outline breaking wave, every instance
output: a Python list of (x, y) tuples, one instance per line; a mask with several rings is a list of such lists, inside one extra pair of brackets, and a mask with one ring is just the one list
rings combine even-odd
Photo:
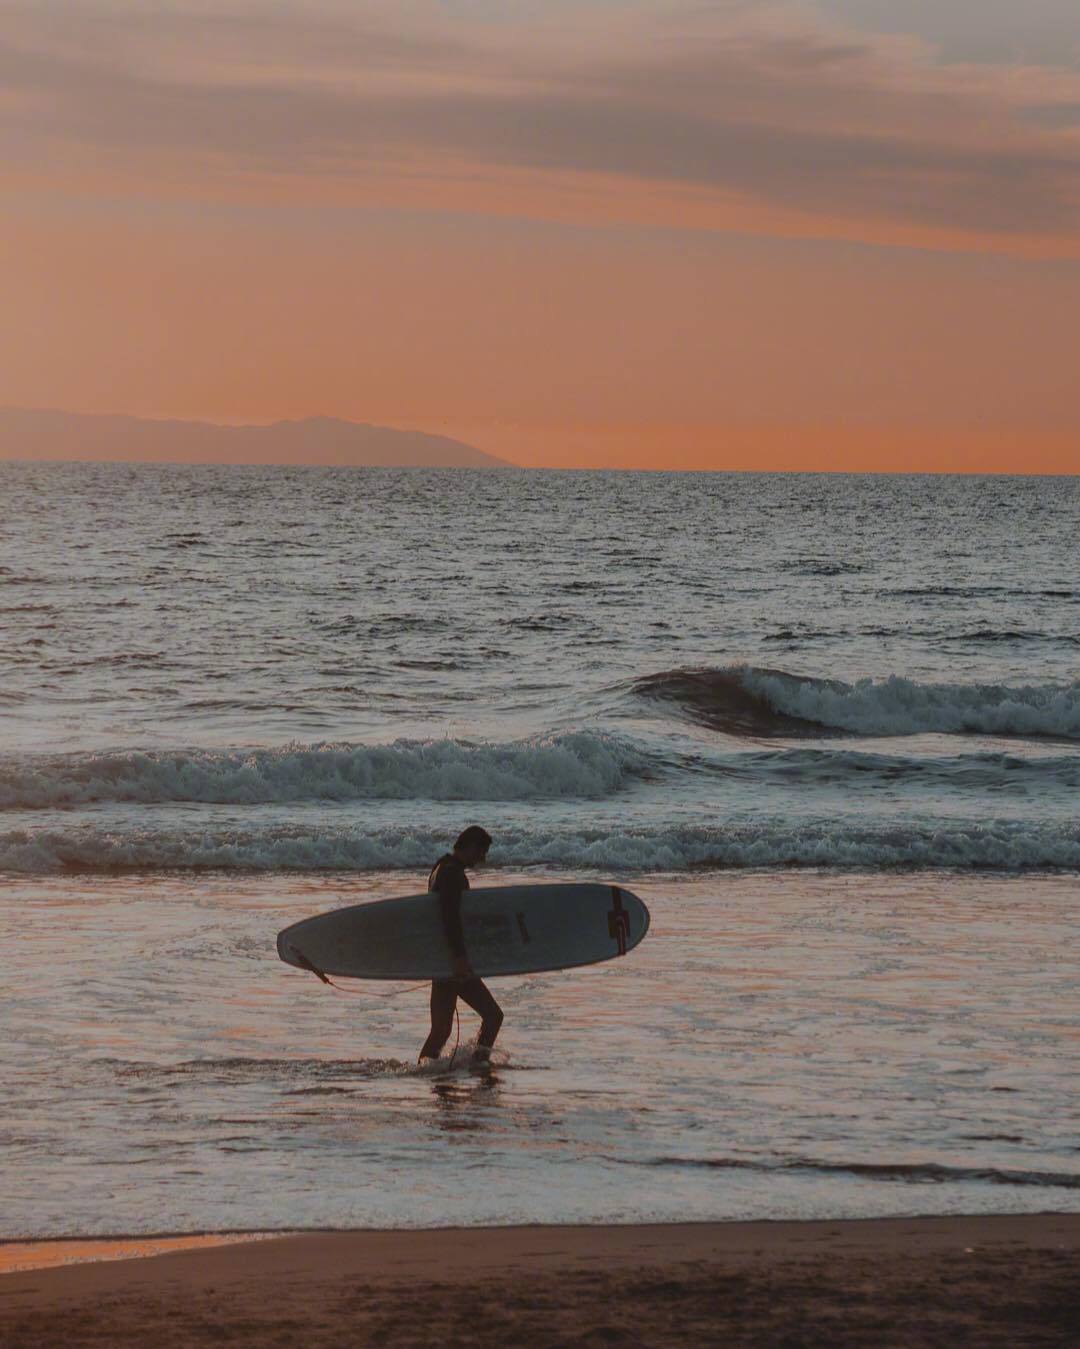
[(767, 668), (734, 666), (723, 668), (670, 670), (638, 679), (631, 688), (637, 695), (670, 704), (695, 722), (729, 734), (762, 737), (799, 737), (830, 735), (897, 736), (925, 733), (982, 734), (999, 736), (1080, 739), (1080, 680), (1067, 685), (1013, 685), (924, 683), (898, 676), (847, 682), (807, 677)]
[[(766, 822), (725, 827), (669, 826), (652, 829), (532, 830), (510, 827), (498, 829), (498, 866), (637, 872), (675, 872), (696, 869), (768, 869), (801, 868), (877, 871), (955, 870), (993, 872), (1080, 870), (1080, 823), (1038, 824), (1017, 820), (955, 821), (939, 824), (834, 821)], [(93, 825), (0, 831), (0, 870), (23, 873), (139, 871), (145, 870), (348, 871), (426, 869), (445, 844), (445, 835), (429, 829), (366, 830), (342, 825), (310, 826), (288, 823), (241, 827), (103, 828)]]
[(174, 803), (251, 806), (312, 802), (602, 800), (639, 784), (653, 783), (664, 793), (692, 780), (713, 779), (719, 790), (725, 781), (761, 787), (799, 788), (830, 787), (965, 791), (985, 790), (1009, 796), (1080, 788), (1080, 754), (1028, 755), (986, 751), (955, 755), (904, 755), (818, 746), (748, 747), (725, 753), (686, 743), (634, 741), (599, 732), (577, 731), (500, 744), (402, 740), (386, 745), (315, 744), (241, 750), (125, 751), (56, 755), (11, 755), (0, 759), (0, 811), (64, 809), (113, 803), (153, 806)]
[(453, 740), (423, 742), (400, 740), (388, 745), (322, 744), (263, 749), (126, 752), (46, 756), (12, 756), (0, 761), (0, 809), (38, 809), (104, 802), (258, 804), (316, 800), (343, 801), (369, 799), (516, 800), (607, 796), (647, 773), (650, 760), (613, 736), (582, 731), (499, 744), (479, 744)]

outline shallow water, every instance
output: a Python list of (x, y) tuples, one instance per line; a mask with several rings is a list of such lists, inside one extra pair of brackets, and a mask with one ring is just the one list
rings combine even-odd
[[(5, 1235), (479, 1223), (660, 1220), (1080, 1209), (1075, 1097), (1080, 1067), (1080, 989), (1075, 882), (1065, 878), (872, 877), (801, 873), (648, 877), (636, 886), (654, 912), (650, 937), (626, 959), (571, 973), (492, 981), (507, 1015), (494, 1072), (476, 1076), (466, 1058), (477, 1021), (463, 1010), (458, 1061), (417, 1069), (414, 1058), (425, 1031), (426, 991), (387, 998), (340, 994), (275, 960), (271, 935), (281, 925), (319, 908), (399, 891), (398, 874), (343, 878), (188, 876), (37, 881), (9, 897), (21, 922), (2, 936), (14, 958), (3, 1069), (12, 1097), (0, 1128), (5, 1154)], [(520, 880), (497, 872), (486, 883)]]

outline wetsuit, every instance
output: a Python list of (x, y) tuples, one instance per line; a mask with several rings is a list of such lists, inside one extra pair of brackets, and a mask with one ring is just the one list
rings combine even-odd
[[(438, 1058), (451, 1030), (458, 997), (481, 1016), (482, 1024), (477, 1043), (477, 1050), (491, 1049), (503, 1020), (503, 1013), (482, 980), (475, 976), (467, 979), (450, 978), (433, 980), (431, 994), (431, 1032), (420, 1053), (420, 1058)], [(427, 890), (438, 895), (443, 926), (452, 957), (467, 961), (461, 917), (462, 896), (470, 886), (462, 862), (451, 853), (440, 858), (430, 873)]]

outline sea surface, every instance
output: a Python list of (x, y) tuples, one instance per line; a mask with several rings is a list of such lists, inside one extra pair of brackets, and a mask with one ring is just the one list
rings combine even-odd
[[(1, 1236), (284, 1228), (1080, 1210), (1080, 478), (305, 469), (0, 462), (0, 1088)], [(507, 1015), (492, 1075), (469, 1072), (472, 1012), (435, 1069), (414, 1063), (427, 1026), (425, 989), (344, 981), (340, 992), (276, 960), (276, 930), (321, 909), (422, 890), (430, 864), (474, 821), (496, 840), (477, 885), (580, 878), (619, 881), (651, 906), (651, 934), (628, 958), (583, 970), (492, 982)]]

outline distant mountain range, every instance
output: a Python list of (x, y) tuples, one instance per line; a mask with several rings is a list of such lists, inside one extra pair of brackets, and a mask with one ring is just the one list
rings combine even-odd
[(120, 415), (80, 414), (61, 411), (0, 408), (0, 459), (25, 459), (392, 467), (512, 467), (505, 461), (448, 437), (322, 417), (260, 425), (233, 426), (193, 421), (144, 419)]

